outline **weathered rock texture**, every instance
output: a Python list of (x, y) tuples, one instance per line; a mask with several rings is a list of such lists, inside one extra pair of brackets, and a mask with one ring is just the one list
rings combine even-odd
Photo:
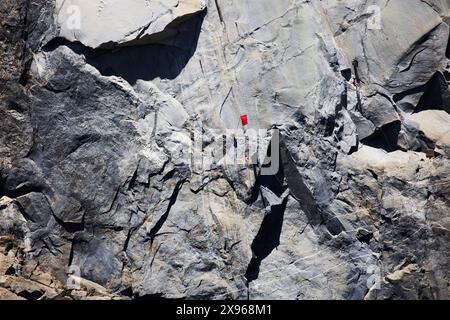
[[(89, 1), (1, 0), (0, 11), (0, 299), (108, 299), (139, 298), (250, 299), (450, 299), (450, 180), (450, 90), (449, 2), (445, 0), (311, 0), (229, 0)], [(203, 132), (203, 143), (194, 153), (214, 158), (226, 129), (239, 129), (241, 114), (249, 115), (249, 128), (266, 130), (269, 141), (274, 128), (280, 129), (280, 169), (272, 175), (263, 175), (248, 163), (234, 166), (219, 161), (206, 170), (195, 169), (189, 161), (191, 136)]]

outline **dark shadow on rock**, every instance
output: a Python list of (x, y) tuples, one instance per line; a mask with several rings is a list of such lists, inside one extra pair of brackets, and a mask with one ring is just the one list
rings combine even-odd
[(280, 148), (281, 159), (283, 164), (284, 172), (290, 193), (291, 196), (295, 199), (306, 216), (309, 224), (314, 227), (318, 227), (324, 225), (328, 232), (332, 235), (338, 235), (345, 229), (340, 221), (328, 207), (328, 203), (321, 199), (321, 194), (313, 194), (306, 184), (304, 178), (298, 169), (285, 142), (283, 141)]
[(417, 95), (422, 96), (427, 89), (427, 84), (425, 84), (420, 86), (412, 88), (396, 94), (393, 96), (393, 100), (400, 109), (408, 113), (413, 112), (416, 108), (418, 106), (410, 101), (402, 101), (406, 98)]
[(153, 243), (154, 238), (158, 232), (162, 227), (167, 219), (172, 207), (176, 202), (176, 201), (185, 181), (181, 179), (176, 185), (172, 195), (170, 198), (168, 206), (166, 211), (163, 216), (159, 219), (154, 227), (150, 230), (149, 235), (149, 237)]
[(316, 200), (314, 196), (306, 185), (302, 176), (298, 170), (295, 163), (290, 154), (288, 149), (283, 142), (281, 145), (281, 157), (286, 178), (290, 193), (299, 204), (302, 210), (306, 215), (309, 222), (313, 225), (318, 225), (322, 222), (322, 218)]
[(118, 47), (114, 49), (101, 52), (97, 52), (87, 55), (87, 62), (97, 68), (102, 75), (109, 76), (115, 75), (121, 77), (134, 86), (137, 80), (152, 80), (157, 78), (164, 79), (175, 79), (182, 71), (196, 51), (198, 39), (206, 11), (195, 16), (180, 24), (177, 28), (177, 33), (173, 39), (168, 39), (164, 40), (167, 44), (161, 44), (155, 43), (139, 45)]
[[(275, 249), (279, 246), (284, 216), (288, 198), (286, 197), (280, 205), (275, 205), (271, 206), (270, 213), (266, 215), (254, 240), (251, 247), (253, 253), (253, 257), (248, 266), (245, 275), (248, 283), (258, 278), (261, 262)], [(278, 160), (280, 164), (277, 174), (271, 175), (259, 175), (256, 180), (251, 201), (252, 205), (258, 206), (262, 208), (265, 208), (271, 205), (266, 200), (261, 190), (262, 187), (266, 188), (276, 196), (281, 197), (287, 188), (284, 184), (285, 180), (284, 169), (280, 156)], [(270, 152), (272, 149), (270, 143), (266, 157), (271, 158)]]
[(418, 104), (414, 111), (416, 113), (421, 112), (427, 110), (443, 110), (450, 114), (450, 94), (447, 82), (444, 74), (437, 72), (428, 83), (426, 86), (425, 91)]
[(53, 40), (46, 45), (43, 50), (48, 51), (52, 51), (61, 45), (69, 46), (75, 53), (84, 55), (88, 63), (96, 68), (103, 76), (117, 76), (123, 78), (133, 86), (138, 80), (144, 80), (149, 81), (157, 78), (164, 79), (175, 79), (182, 71), (196, 51), (197, 46), (202, 24), (207, 12), (206, 11), (190, 16), (184, 20), (171, 23), (163, 32), (149, 36), (145, 36), (137, 40), (121, 45), (106, 44), (103, 48), (94, 49), (86, 47), (79, 42), (72, 42), (59, 38)]
[(375, 133), (361, 141), (364, 144), (371, 147), (385, 150), (387, 152), (393, 152), (399, 150), (398, 143), (399, 136), (401, 129), (401, 121), (395, 121), (385, 125), (377, 130)]
[(254, 256), (248, 266), (245, 277), (248, 283), (257, 279), (259, 275), (260, 267), (262, 261), (271, 254), (271, 252), (279, 246), (285, 211), (287, 202), (287, 197), (280, 206), (272, 206), (272, 212), (265, 217), (259, 230), (251, 246)]
[[(250, 199), (249, 204), (262, 208), (266, 208), (268, 205), (262, 196), (261, 187), (263, 187), (269, 190), (278, 197), (281, 197), (287, 188), (284, 184), (285, 180), (284, 170), (282, 162), (281, 157), (277, 160), (280, 165), (277, 173), (274, 175), (257, 175), (257, 165), (254, 165), (254, 173), (257, 178), (254, 186), (252, 191), (252, 195)], [(271, 151), (272, 149), (272, 141), (268, 147), (268, 151), (266, 155), (266, 159), (272, 159)], [(272, 165), (271, 161), (268, 165)], [(267, 167), (265, 164), (263, 167)]]
[[(449, 39), (447, 44), (446, 55), (447, 58), (450, 59), (450, 37), (449, 35)], [(450, 31), (450, 28), (449, 29)]]

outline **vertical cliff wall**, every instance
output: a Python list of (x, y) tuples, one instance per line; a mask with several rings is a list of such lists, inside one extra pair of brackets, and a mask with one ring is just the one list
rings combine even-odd
[[(53, 1), (1, 0), (0, 13), (0, 298), (52, 299), (65, 296), (70, 298), (311, 299), (449, 299), (450, 161), (450, 72), (449, 35), (450, 7), (446, 0), (344, 0), (340, 1), (258, 0), (103, 1), (61, 0)], [(229, 160), (242, 150), (242, 139), (251, 140), (251, 132), (259, 132), (258, 156), (250, 146), (242, 163)], [(247, 115), (249, 123), (243, 131), (240, 115)], [(261, 164), (271, 157), (274, 171)]]

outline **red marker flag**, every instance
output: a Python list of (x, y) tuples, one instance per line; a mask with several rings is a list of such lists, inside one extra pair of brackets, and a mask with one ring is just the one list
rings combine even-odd
[(248, 124), (248, 116), (246, 115), (242, 115), (241, 117), (241, 121), (243, 126), (247, 126)]

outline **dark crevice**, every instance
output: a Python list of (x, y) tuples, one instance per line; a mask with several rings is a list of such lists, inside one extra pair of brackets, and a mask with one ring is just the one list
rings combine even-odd
[(65, 231), (70, 232), (68, 233), (73, 233), (81, 231), (85, 230), (84, 214), (82, 220), (80, 223), (69, 222), (65, 222), (59, 218), (55, 215), (53, 215), (57, 223), (63, 227)]
[(11, 266), (5, 271), (5, 275), (15, 275), (16, 273), (16, 269), (12, 266)]
[(84, 145), (90, 143), (94, 143), (101, 139), (100, 135), (96, 134), (86, 134), (75, 138), (71, 143), (70, 149), (68, 151), (66, 157), (74, 153)]
[(415, 59), (416, 59), (419, 54), (426, 50), (426, 48), (421, 48), (423, 49), (418, 50), (411, 58), (408, 64), (404, 69), (400, 70), (400, 73), (403, 73), (408, 71), (413, 67)]
[(130, 287), (123, 289), (120, 293), (120, 295), (125, 296), (131, 298), (135, 297), (134, 296), (133, 290), (132, 287)]
[(172, 207), (175, 203), (177, 199), (179, 193), (186, 180), (182, 180), (177, 183), (177, 184), (170, 199), (166, 212), (164, 213), (154, 227), (150, 230), (149, 235), (152, 243), (154, 241), (153, 240), (158, 233), (161, 228), (164, 224), (167, 219)]
[(445, 54), (448, 59), (450, 59), (450, 37), (449, 35), (449, 39), (448, 41), (446, 50), (446, 54)]
[(444, 110), (448, 113), (450, 113), (450, 94), (447, 82), (444, 74), (437, 72), (428, 83), (425, 88), (424, 93), (414, 111), (416, 113), (421, 112), (427, 110)]
[(139, 162), (129, 182), (128, 189), (129, 190), (130, 190), (134, 189), (137, 178), (139, 167)]
[(361, 229), (357, 231), (357, 238), (360, 242), (368, 244), (370, 244), (370, 242), (374, 235), (373, 234), (373, 233), (364, 229)]
[(30, 147), (25, 157), (26, 158), (32, 159), (33, 155), (39, 152), (38, 149), (38, 131), (37, 129), (33, 127), (32, 129), (31, 142), (32, 142)]
[(378, 180), (379, 176), (378, 178), (378, 175), (375, 173), (376, 172), (371, 169), (367, 169), (372, 176), (375, 180)]
[(220, 7), (218, 3), (218, 0), (215, 0), (215, 4), (218, 12), (219, 18), (221, 23), (224, 23), (223, 15)]
[(40, 239), (40, 241), (42, 244), (43, 245), (42, 248), (46, 249), (52, 256), (56, 257), (56, 254), (52, 248), (44, 239)]
[(163, 177), (162, 177), (161, 181), (164, 181), (165, 182), (171, 179), (172, 178), (173, 178), (177, 171), (178, 170), (174, 169), (170, 171)]
[(32, 223), (36, 223), (35, 222), (31, 217), (26, 211), (20, 203), (20, 202), (16, 201), (18, 202), (15, 203), (21, 214), (27, 221), (31, 221)]
[(396, 103), (400, 101), (406, 97), (412, 95), (424, 92), (426, 90), (427, 86), (427, 84), (420, 86), (410, 89), (404, 91), (400, 93), (395, 94), (393, 97), (393, 101)]
[(374, 148), (386, 150), (384, 151), (388, 152), (393, 152), (399, 150), (398, 143), (399, 136), (401, 129), (401, 121), (394, 121), (393, 123), (387, 124), (376, 130), (376, 132), (370, 136), (362, 140), (361, 142), (366, 145)]
[[(336, 115), (339, 111), (337, 106), (336, 110), (336, 114), (333, 114), (328, 117), (322, 117), (317, 125), (317, 127), (324, 136), (325, 137), (331, 137), (333, 134), (337, 124), (337, 120)], [(342, 104), (341, 107), (339, 108), (342, 108)]]
[(353, 69), (355, 77), (355, 85), (359, 85), (361, 82), (361, 80), (359, 74), (359, 61), (356, 59), (354, 59), (352, 63), (353, 67)]
[(14, 244), (12, 242), (8, 242), (5, 248), (5, 251), (3, 251), (7, 254), (14, 248)]
[(21, 75), (19, 79), (19, 84), (23, 85), (24, 87), (27, 83), (29, 78), (29, 71), (32, 63), (31, 59), (28, 59), (28, 47), (29, 29), (28, 31), (29, 25), (29, 19), (28, 15), (29, 15), (30, 4), (31, 0), (27, 0), (25, 3), (24, 10), (23, 27), (21, 39), (22, 37), (23, 41), (22, 62), (24, 67), (23, 68)]
[(62, 46), (66, 46), (70, 48), (75, 52), (82, 55), (83, 51), (89, 51), (89, 48), (85, 46), (78, 41), (70, 41), (64, 38), (60, 37), (54, 37), (42, 47), (42, 51), (47, 53), (55, 50), (59, 47)]
[(351, 147), (348, 153), (348, 155), (351, 155), (355, 153), (359, 150), (359, 141), (357, 141), (357, 144)]
[(106, 214), (111, 212), (118, 199), (120, 194), (121, 194), (121, 186), (118, 186), (116, 189), (114, 196), (108, 209), (104, 212), (102, 212), (102, 214)]
[(51, 86), (47, 85), (46, 84), (43, 88), (46, 90), (56, 94), (63, 93), (68, 91), (72, 88), (70, 86), (62, 89), (56, 89)]
[(32, 62), (31, 58), (30, 60), (25, 62), (24, 67), (22, 71), (21, 75), (19, 79), (19, 84), (25, 87), (28, 83), (30, 78), (30, 70)]
[(70, 267), (72, 264), (74, 256), (74, 250), (76, 238), (74, 238), (73, 240), (72, 238), (70, 252), (69, 254), (68, 265)]
[(44, 188), (39, 186), (35, 186), (25, 185), (19, 188), (13, 190), (9, 190), (5, 188), (4, 184), (1, 183), (1, 180), (0, 183), (0, 198), (4, 196), (6, 196), (14, 199), (27, 194), (35, 192), (38, 193), (42, 193), (44, 190)]
[(18, 293), (17, 294), (17, 295), (22, 297), (26, 299), (27, 300), (37, 300), (43, 296), (43, 293), (40, 291), (37, 290), (33, 291), (22, 291)]
[(449, 85), (450, 83), (450, 69), (448, 70), (444, 70), (443, 75), (445, 79), (445, 80)]
[(380, 214), (381, 218), (384, 223), (390, 223), (388, 224), (392, 223), (393, 219), (392, 218), (387, 216), (388, 215)]
[(356, 59), (354, 59), (352, 63), (353, 67), (354, 75), (355, 76), (354, 81), (354, 86), (356, 87), (357, 101), (357, 110), (360, 112), (362, 112), (362, 100), (360, 90), (360, 86), (363, 82), (360, 77), (359, 70), (359, 61)]
[(130, 228), (127, 234), (127, 237), (124, 243), (123, 250), (125, 252), (127, 251), (129, 244), (130, 239), (131, 241), (131, 237), (136, 228), (132, 228), (134, 227)]
[(345, 231), (345, 229), (338, 217), (326, 206), (321, 206), (323, 207), (319, 207), (319, 211), (322, 221), (320, 225), (325, 227), (326, 229), (331, 235), (336, 236)]
[(341, 74), (345, 79), (345, 80), (349, 82), (351, 80), (352, 76), (352, 72), (351, 68), (348, 68), (341, 70)]

